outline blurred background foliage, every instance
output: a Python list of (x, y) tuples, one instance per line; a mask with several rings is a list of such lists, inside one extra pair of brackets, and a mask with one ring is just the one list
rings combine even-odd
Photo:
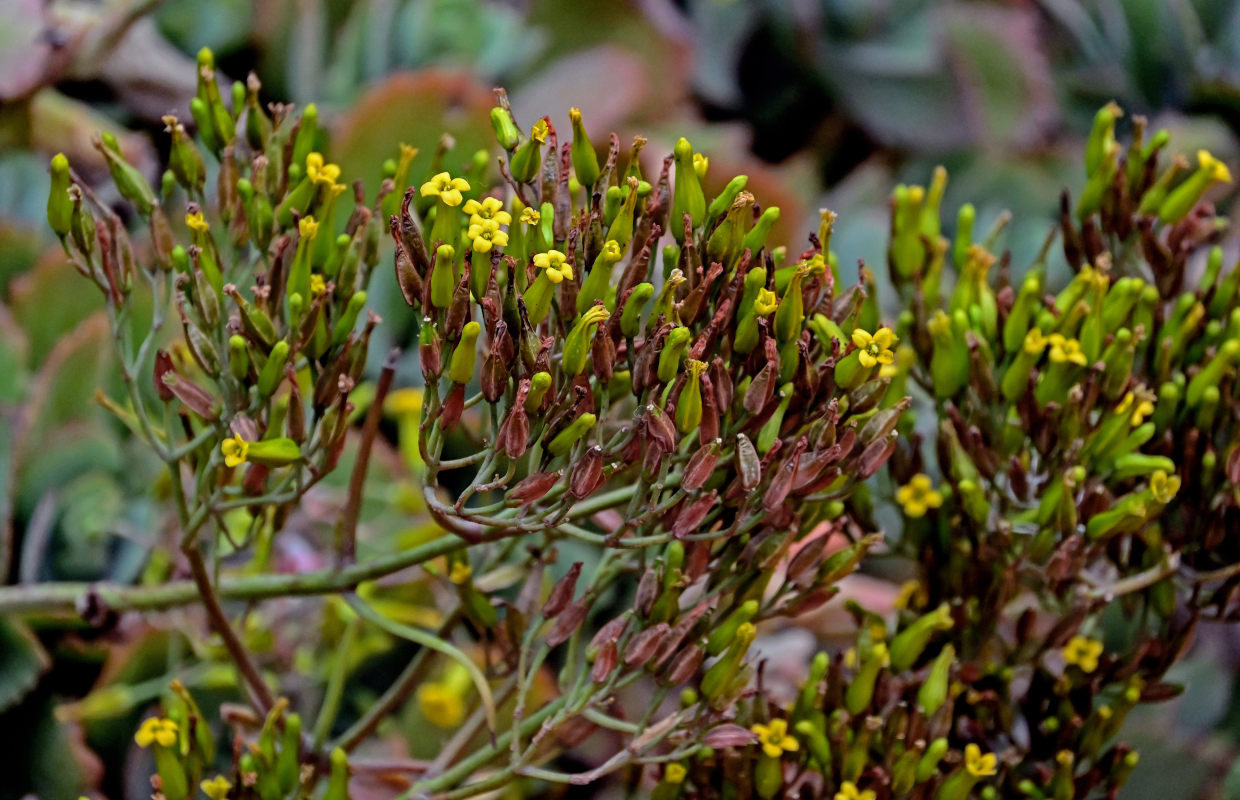
[[(71, 272), (45, 223), (47, 159), (62, 150), (88, 181), (106, 173), (89, 139), (99, 128), (115, 133), (130, 160), (156, 178), (166, 145), (161, 116), (174, 111), (185, 121), (194, 86), (193, 52), (209, 45), (229, 80), (257, 72), (267, 102), (319, 103), (334, 160), (373, 187), (399, 141), (421, 148), (412, 175), (425, 172), (445, 132), (455, 141), (446, 163), (463, 165), (477, 148), (492, 146), (488, 115), (494, 86), (507, 86), (519, 122), (579, 106), (596, 141), (616, 130), (624, 147), (640, 132), (652, 165), (682, 133), (712, 160), (706, 195), (727, 175), (744, 172), (757, 197), (784, 210), (777, 238), (795, 247), (827, 206), (841, 215), (833, 248), (848, 262), (884, 263), (890, 188), (902, 180), (924, 182), (936, 163), (949, 167), (948, 216), (966, 199), (977, 204), (982, 231), (1007, 210), (1015, 216), (1004, 237), (1017, 269), (1030, 262), (1047, 235), (1062, 189), (1082, 182), (1073, 158), (1098, 107), (1110, 99), (1172, 131), (1186, 152), (1204, 146), (1234, 166), (1240, 151), (1240, 4), (1234, 0), (877, 0), (164, 0), (0, 0), (0, 577), (6, 581), (107, 580), (130, 583), (165, 574), (151, 535), (164, 491), (159, 472), (94, 398), (114, 382), (99, 295)], [(233, 696), (230, 672), (212, 669), (210, 647), (183, 637), (181, 611), (138, 620), (0, 622), (0, 798), (74, 796), (89, 789), (114, 797), (145, 797), (144, 766), (130, 744), (136, 722), (173, 673), (216, 704)], [(1240, 797), (1240, 770), (1230, 768), (1240, 734), (1240, 638), (1219, 628), (1202, 632), (1195, 656), (1177, 668), (1190, 689), (1175, 701), (1134, 715), (1130, 727), (1143, 761), (1124, 798)], [(387, 552), (431, 535), (419, 517), (402, 460), (392, 449), (373, 466), (364, 546)], [(315, 655), (347, 635), (330, 612), (320, 628), (306, 628), (294, 599), (252, 615), (254, 647), (274, 653), (311, 687), (323, 676)], [(361, 678), (352, 682), (342, 725), (380, 691), (408, 655), (385, 641), (354, 641)], [(389, 344), (407, 344), (412, 322), (386, 270), (370, 293)], [(292, 523), (276, 557), (289, 572), (319, 565), (315, 519)], [(808, 640), (830, 638), (841, 616), (828, 614), (772, 637), (766, 647), (809, 653)], [(408, 584), (387, 599), (410, 620), (433, 623), (435, 598)], [(871, 603), (889, 602), (895, 584), (859, 575), (853, 590)], [(398, 742), (421, 722), (412, 708), (393, 732)], [(327, 485), (322, 502), (337, 502), (340, 492)]]

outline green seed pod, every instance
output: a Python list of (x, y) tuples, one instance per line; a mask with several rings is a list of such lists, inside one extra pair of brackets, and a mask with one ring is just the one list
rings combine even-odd
[(569, 112), (570, 120), (573, 132), (573, 139), (570, 151), (573, 170), (579, 182), (589, 191), (597, 182), (600, 172), (597, 154), (590, 140), (584, 125), (580, 110), (572, 107)]
[(1009, 353), (1017, 351), (1022, 345), (1027, 334), (1035, 311), (1040, 305), (1042, 287), (1040, 275), (1028, 275), (1024, 281), (1005, 322), (1003, 330), (1004, 349)]
[(300, 461), (302, 457), (300, 450), (296, 442), (289, 438), (272, 438), (248, 443), (246, 455), (247, 460), (260, 464), (273, 467), (281, 467)]
[(470, 321), (464, 325), (461, 334), (461, 338), (451, 356), (449, 368), (449, 378), (458, 384), (466, 384), (473, 378), (477, 355), (476, 348), (477, 341), (481, 332), (481, 324), (476, 321)]
[(562, 359), (562, 366), (566, 375), (574, 377), (578, 375), (584, 370), (593, 337), (600, 323), (607, 319), (609, 314), (604, 306), (595, 305), (586, 310), (565, 338)]
[(969, 383), (969, 365), (968, 346), (964, 335), (969, 325), (964, 310), (956, 310), (950, 317), (941, 311), (935, 312), (927, 324), (934, 346), (931, 362), (931, 375), (936, 397), (944, 398), (956, 396)]
[(74, 208), (74, 203), (69, 194), (71, 182), (69, 161), (63, 153), (58, 153), (50, 162), (51, 181), (47, 209), (47, 214), (50, 227), (63, 241), (70, 232)]
[(695, 229), (702, 224), (706, 216), (706, 204), (699, 177), (694, 167), (694, 155), (692, 145), (683, 137), (676, 142), (674, 149), (675, 171), (672, 208), (669, 226), (676, 241), (681, 242), (684, 237), (683, 218), (687, 214), (690, 218)]
[(654, 293), (654, 288), (652, 284), (644, 282), (634, 287), (626, 302), (621, 315), (621, 332), (626, 338), (633, 338), (639, 332), (642, 312), (645, 306), (650, 300)]
[(526, 398), (524, 406), (527, 413), (535, 413), (540, 409), (547, 392), (552, 383), (551, 375), (546, 372), (537, 372), (531, 378), (531, 388)]
[(895, 208), (893, 225), (894, 233), (890, 246), (890, 255), (893, 278), (908, 280), (920, 272), (926, 258), (926, 249), (921, 239), (920, 222), (922, 207), (925, 197), (924, 187), (898, 185), (893, 192), (893, 203)]
[(845, 690), (845, 708), (854, 716), (861, 714), (870, 705), (879, 673), (889, 662), (887, 645), (883, 642), (876, 642), (861, 660), (861, 665)]
[(555, 456), (562, 456), (568, 453), (573, 447), (595, 424), (597, 420), (596, 415), (587, 412), (578, 417), (552, 438), (547, 447), (548, 451)]
[(722, 653), (735, 638), (740, 625), (750, 622), (756, 615), (759, 609), (759, 603), (755, 600), (748, 600), (736, 608), (720, 623), (712, 629), (705, 646), (708, 656), (714, 657)]
[(776, 336), (780, 343), (794, 342), (799, 338), (804, 322), (804, 307), (802, 283), (810, 271), (808, 265), (802, 264), (797, 267), (792, 276), (775, 313), (774, 327)]
[(675, 378), (680, 369), (680, 362), (687, 351), (691, 337), (691, 332), (689, 328), (681, 326), (671, 330), (667, 336), (659, 355), (657, 375), (659, 381), (669, 385)]
[(511, 153), (520, 143), (521, 139), (520, 133), (509, 110), (498, 106), (492, 108), (490, 114), (491, 124), (496, 136), (496, 140), (503, 149)]
[[(622, 250), (618, 242), (609, 239), (598, 254), (590, 271), (583, 282), (577, 297), (577, 314), (583, 314), (598, 301), (606, 300), (614, 265), (622, 258)], [(608, 310), (614, 309), (614, 303), (607, 306)]]
[(759, 757), (754, 769), (754, 786), (757, 796), (763, 800), (769, 800), (778, 794), (783, 785), (783, 776), (781, 759), (764, 754)]
[(821, 727), (808, 720), (802, 720), (795, 725), (794, 729), (806, 742), (810, 755), (824, 773), (829, 773), (832, 767), (831, 762), (831, 749), (829, 741)]
[(747, 233), (742, 241), (741, 250), (748, 249), (755, 257), (765, 246), (771, 230), (780, 217), (780, 209), (774, 205), (765, 209), (752, 229)]
[(946, 701), (949, 687), (950, 670), (955, 660), (955, 648), (949, 644), (944, 646), (932, 664), (929, 673), (918, 692), (918, 705), (927, 716), (933, 715)]
[(532, 183), (537, 177), (542, 165), (542, 147), (545, 143), (549, 128), (547, 120), (543, 118), (538, 120), (531, 129), (530, 137), (516, 149), (511, 158), (510, 166), (512, 177), (520, 183)]
[(942, 604), (934, 610), (922, 616), (898, 634), (892, 641), (890, 648), (890, 660), (892, 668), (897, 671), (903, 671), (912, 667), (925, 649), (934, 633), (938, 631), (950, 630), (954, 625), (948, 604)]
[(128, 163), (121, 154), (115, 138), (110, 134), (103, 134), (102, 138), (95, 141), (95, 147), (104, 157), (116, 188), (125, 199), (132, 203), (143, 218), (148, 219), (152, 210), (158, 203), (158, 199), (146, 179), (141, 172)]
[(344, 750), (337, 748), (330, 753), (330, 775), (328, 785), (322, 800), (350, 800), (350, 795), (348, 789), (349, 770), (347, 756)]
[(636, 178), (630, 177), (627, 182), (627, 186), (623, 189), (623, 200), (617, 213), (607, 230), (606, 239), (617, 241), (622, 251), (626, 249), (633, 236), (634, 226), (634, 219), (639, 192), (639, 182)]
[(307, 157), (316, 150), (315, 143), (318, 132), (318, 114), (317, 105), (310, 103), (304, 109), (297, 129), (290, 163), (302, 168), (306, 163)]
[(260, 372), (257, 382), (257, 387), (260, 397), (267, 398), (274, 394), (284, 376), (284, 368), (288, 358), (290, 349), (288, 342), (280, 339), (272, 348), (269, 355)]
[(1106, 155), (1114, 143), (1114, 128), (1116, 120), (1122, 115), (1122, 110), (1113, 102), (1109, 102), (1096, 113), (1090, 135), (1087, 141), (1085, 153), (1086, 176), (1092, 176), (1103, 166)]
[(436, 249), (435, 258), (430, 277), (431, 293), (431, 303), (435, 308), (445, 309), (450, 306), (457, 281), (457, 277), (455, 269), (455, 250), (451, 245), (442, 244)]
[(352, 295), (340, 317), (334, 324), (331, 342), (331, 347), (337, 347), (344, 344), (355, 325), (361, 311), (365, 306), (368, 294), (364, 291), (358, 291)]
[(929, 780), (936, 774), (939, 763), (949, 750), (949, 741), (945, 738), (937, 738), (930, 743), (918, 764), (915, 777), (918, 785)]
[(976, 217), (976, 210), (972, 204), (966, 203), (959, 209), (956, 228), (956, 236), (952, 246), (953, 262), (957, 269), (962, 269), (967, 259), (967, 254), (973, 243), (973, 236)]
[(276, 774), (280, 787), (280, 797), (287, 796), (300, 781), (300, 751), (302, 726), (300, 715), (291, 713), (286, 716), (281, 746), (276, 763)]
[(738, 175), (733, 178), (710, 204), (707, 209), (705, 227), (710, 228), (710, 223), (726, 213), (733, 204), (738, 194), (745, 189), (748, 179), (746, 175)]
[(229, 365), (231, 374), (239, 381), (245, 380), (249, 372), (249, 359), (246, 339), (239, 335), (232, 335), (229, 340)]

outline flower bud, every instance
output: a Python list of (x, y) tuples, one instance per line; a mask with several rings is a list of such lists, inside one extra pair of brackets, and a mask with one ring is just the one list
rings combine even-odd
[(855, 716), (860, 714), (870, 705), (879, 673), (889, 662), (888, 648), (884, 642), (876, 642), (861, 660), (861, 665), (845, 690), (845, 706), (849, 713)]
[(520, 132), (515, 123), (510, 111), (506, 108), (498, 106), (492, 108), (490, 114), (491, 123), (497, 141), (502, 148), (510, 153), (517, 148), (521, 140)]
[(918, 692), (917, 699), (918, 705), (926, 715), (933, 715), (943, 704), (947, 698), (951, 668), (955, 660), (955, 648), (949, 643), (943, 647), (939, 654), (932, 663), (930, 670)]
[(51, 180), (47, 210), (48, 221), (51, 228), (63, 241), (70, 232), (74, 207), (73, 199), (68, 195), (71, 182), (69, 161), (63, 153), (58, 153), (51, 161), (50, 171)]
[(510, 167), (513, 178), (520, 183), (532, 183), (538, 175), (542, 165), (542, 147), (545, 143), (549, 130), (549, 123), (545, 117), (536, 122), (532, 128), (528, 139), (517, 148), (512, 157)]
[(570, 120), (573, 132), (573, 139), (570, 152), (573, 170), (579, 182), (587, 189), (587, 194), (593, 188), (598, 179), (600, 172), (597, 154), (589, 138), (579, 109), (571, 108), (569, 112)]
[(670, 225), (674, 238), (679, 242), (683, 240), (685, 228), (680, 224), (687, 213), (694, 228), (702, 224), (706, 216), (706, 205), (699, 176), (694, 168), (694, 155), (692, 145), (682, 136), (674, 146), (675, 176)]
[(252, 462), (266, 466), (275, 467), (286, 466), (301, 460), (302, 456), (300, 449), (295, 441), (289, 438), (273, 438), (249, 442), (246, 452), (246, 460)]
[(158, 204), (158, 200), (146, 179), (139, 171), (125, 160), (114, 137), (110, 134), (103, 134), (102, 138), (96, 137), (93, 144), (104, 158), (119, 193), (127, 200), (132, 203), (143, 218), (148, 218), (153, 208)]
[(554, 456), (562, 456), (568, 453), (577, 442), (595, 425), (597, 418), (593, 413), (586, 412), (582, 414), (552, 438), (547, 446), (547, 450)]
[(1185, 218), (1210, 187), (1216, 183), (1230, 183), (1232, 179), (1229, 168), (1205, 150), (1198, 150), (1198, 158), (1199, 166), (1197, 170), (1168, 194), (1159, 207), (1157, 216), (1165, 223), (1169, 224), (1178, 222)]
[(481, 331), (481, 325), (476, 321), (470, 321), (463, 326), (461, 333), (461, 338), (451, 356), (449, 366), (449, 378), (459, 384), (467, 384), (473, 377), (476, 360), (476, 344)]
[(287, 362), (290, 350), (288, 342), (281, 339), (274, 344), (259, 374), (256, 386), (260, 397), (267, 398), (274, 394), (284, 376), (284, 367)]
[(652, 284), (644, 282), (635, 286), (625, 302), (621, 316), (620, 325), (621, 333), (628, 338), (632, 338), (638, 333), (643, 309), (654, 293), (654, 288)]
[(955, 626), (949, 608), (945, 603), (932, 611), (922, 616), (898, 634), (893, 640), (890, 647), (890, 662), (893, 669), (899, 671), (909, 669), (919, 658), (935, 632), (949, 630)]

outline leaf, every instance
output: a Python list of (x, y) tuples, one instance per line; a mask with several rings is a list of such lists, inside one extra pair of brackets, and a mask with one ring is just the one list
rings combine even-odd
[(21, 623), (0, 617), (0, 714), (14, 705), (33, 689), (40, 677), (50, 666), (50, 658), (36, 638)]

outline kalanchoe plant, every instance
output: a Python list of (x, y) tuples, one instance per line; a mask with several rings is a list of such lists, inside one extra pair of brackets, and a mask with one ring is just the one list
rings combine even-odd
[[(1209, 154), (1159, 170), (1164, 134), (1121, 148), (1113, 134), (1117, 108), (1103, 109), (1086, 152), (1087, 183), (1075, 207), (1065, 198), (1060, 244), (1077, 277), (1057, 295), (1048, 294), (1042, 262), (1016, 283), (990, 238), (974, 242), (972, 208), (961, 209), (953, 242), (941, 234), (940, 205), (947, 176), (894, 192), (889, 267), (905, 312), (883, 324), (870, 271), (846, 287), (831, 242), (831, 212), (800, 252), (767, 242), (780, 210), (761, 206), (738, 175), (713, 199), (702, 192), (709, 161), (682, 138), (652, 173), (644, 172), (640, 137), (625, 156), (614, 134), (600, 157), (575, 109), (569, 142), (546, 117), (519, 128), (501, 91), (491, 117), (501, 157), (482, 152), (457, 167), (444, 147), (425, 176), (411, 176), (412, 148), (403, 148), (373, 197), (320, 154), (316, 110), (260, 107), (256, 79), (222, 96), (205, 50), (192, 109), (196, 138), (170, 116), (170, 166), (157, 193), (105, 138), (98, 145), (147, 242), (131, 246), (126, 219), (99, 202), (62, 156), (53, 160), (48, 219), (72, 261), (107, 297), (128, 397), (103, 402), (168, 465), (177, 539), (194, 582), (141, 587), (40, 585), (0, 591), (0, 608), (29, 611), (73, 603), (94, 615), (199, 602), (237, 669), (252, 707), (231, 709), (232, 759), (217, 753), (212, 723), (179, 683), (134, 738), (154, 755), (156, 789), (166, 798), (349, 798), (350, 754), (412, 695), (429, 722), (458, 730), (397, 794), (460, 799), (524, 782), (626, 781), (657, 797), (1066, 798), (1115, 795), (1137, 760), (1115, 737), (1129, 709), (1175, 691), (1162, 680), (1202, 617), (1230, 619), (1240, 557), (1223, 533), (1237, 524), (1240, 447), (1232, 387), (1240, 346), (1239, 269), (1222, 276), (1220, 250), (1208, 252), (1197, 288), (1187, 288), (1193, 257), (1222, 234), (1203, 193), (1229, 175)], [(359, 720), (333, 737), (346, 661), (313, 701), (293, 705), (229, 618), (229, 601), (341, 592), (331, 613), (418, 645), (415, 656)], [(851, 604), (859, 634), (848, 653), (817, 655), (792, 703), (777, 705), (750, 650), (762, 622), (821, 606), (880, 540), (869, 518), (874, 476), (886, 466), (908, 524), (889, 546), (918, 566), (893, 618)], [(359, 561), (355, 539), (367, 466), (385, 405), (398, 419), (399, 447), (419, 472), (424, 505), (444, 534), (415, 548)], [(338, 463), (357, 417), (357, 454), (332, 544), (333, 569), (293, 575), (271, 572), (267, 558), (291, 513)], [(390, 245), (399, 289), (417, 319), (423, 391), (393, 390), (394, 360), (362, 391), (374, 314), (362, 320), (370, 277)], [(435, 630), (384, 614), (370, 582), (421, 564), (453, 600)], [(1114, 602), (1140, 617), (1123, 642), (1102, 639), (1099, 614)], [(558, 754), (598, 735), (612, 754), (582, 768), (556, 763)], [(224, 546), (252, 554), (250, 575), (218, 575)], [(166, 312), (178, 319), (178, 341), (161, 350)], [(137, 317), (143, 285), (154, 299), (152, 319)], [(925, 431), (935, 435), (935, 459), (921, 447)], [(570, 549), (590, 559), (556, 563)]]

